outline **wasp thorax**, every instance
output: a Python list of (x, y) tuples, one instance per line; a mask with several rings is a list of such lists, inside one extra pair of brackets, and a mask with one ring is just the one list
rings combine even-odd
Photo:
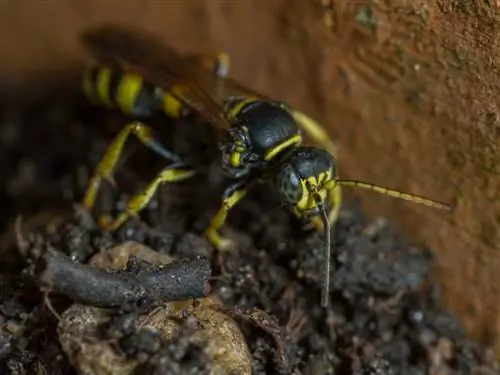
[(279, 153), (283, 147), (286, 147), (287, 141), (300, 134), (299, 128), (292, 115), (284, 108), (277, 103), (264, 101), (255, 101), (249, 103), (243, 107), (237, 115), (237, 121), (245, 126), (248, 135), (247, 139), (252, 146), (253, 152), (257, 154), (263, 160), (269, 157), (269, 153)]
[(244, 145), (245, 152), (233, 152), (228, 157), (228, 164), (234, 168), (242, 164), (252, 168), (262, 166), (283, 153), (287, 149), (300, 143), (301, 139), (300, 129), (289, 110), (281, 103), (249, 98), (234, 98), (227, 101), (225, 109), (232, 128), (232, 139), (231, 144), (236, 150), (238, 146)]
[(326, 198), (328, 189), (334, 186), (336, 175), (336, 161), (328, 152), (319, 148), (311, 147), (298, 147), (290, 152), (290, 154), (277, 167), (274, 178), (275, 185), (279, 192), (284, 203), (291, 208), (296, 215), (302, 217), (316, 216), (319, 212), (318, 202), (315, 198), (319, 197), (323, 203)]

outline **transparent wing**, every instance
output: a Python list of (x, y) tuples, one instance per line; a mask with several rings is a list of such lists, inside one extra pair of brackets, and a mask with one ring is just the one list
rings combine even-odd
[(227, 129), (229, 124), (225, 117), (221, 100), (214, 95), (217, 81), (217, 77), (212, 73), (181, 55), (152, 35), (124, 27), (112, 25), (107, 25), (91, 29), (83, 33), (81, 37), (83, 43), (94, 55), (102, 63), (121, 67), (127, 71), (137, 73), (150, 82), (167, 91), (192, 111), (197, 113), (214, 126), (220, 129)]

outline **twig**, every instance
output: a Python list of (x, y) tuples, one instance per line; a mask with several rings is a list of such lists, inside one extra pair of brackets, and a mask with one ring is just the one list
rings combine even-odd
[(130, 255), (126, 270), (108, 272), (83, 264), (74, 262), (68, 257), (56, 250), (49, 249), (40, 259), (35, 270), (35, 277), (42, 290), (46, 290), (64, 295), (77, 302), (103, 308), (138, 306), (155, 302), (164, 302), (204, 297), (210, 293), (210, 288), (208, 281), (211, 274), (211, 269), (208, 260), (203, 259), (189, 260), (180, 260), (164, 266), (157, 266)]
[(59, 322), (62, 321), (62, 317), (60, 315), (55, 309), (52, 304), (49, 297), (49, 292), (45, 290), (43, 300), (45, 304), (48, 309)]

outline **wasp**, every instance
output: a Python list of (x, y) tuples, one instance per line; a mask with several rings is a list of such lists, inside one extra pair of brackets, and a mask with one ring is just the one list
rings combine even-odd
[[(231, 209), (243, 199), (253, 182), (266, 182), (278, 192), (283, 204), (298, 218), (313, 225), (325, 235), (325, 258), (324, 281), (321, 299), (322, 307), (328, 306), (330, 277), (330, 226), (337, 221), (341, 200), (341, 186), (350, 186), (370, 189), (380, 193), (451, 211), (450, 205), (420, 196), (361, 181), (339, 179), (337, 167), (337, 147), (320, 124), (305, 114), (280, 101), (273, 100), (229, 78), (229, 57), (226, 53), (206, 54), (181, 54), (153, 35), (146, 32), (115, 25), (104, 25), (87, 30), (81, 36), (82, 43), (92, 54), (95, 60), (83, 76), (83, 88), (89, 99), (95, 103), (120, 110), (137, 118), (146, 118), (160, 112), (175, 120), (192, 113), (214, 128), (219, 141), (220, 163), (230, 182), (224, 190), (220, 207), (211, 220), (205, 234), (218, 251), (234, 250), (233, 242), (219, 233)], [(103, 180), (113, 181), (115, 168), (128, 137), (134, 135), (145, 145), (170, 162), (141, 192), (131, 198), (125, 210), (104, 225), (105, 229), (116, 230), (131, 217), (136, 215), (146, 206), (161, 184), (185, 180), (196, 174), (196, 169), (185, 164), (180, 157), (162, 145), (152, 128), (143, 121), (136, 120), (125, 126), (112, 142), (98, 165), (85, 194), (83, 204), (89, 211), (93, 207), (99, 186)], [(305, 137), (310, 138), (316, 145), (306, 145)]]

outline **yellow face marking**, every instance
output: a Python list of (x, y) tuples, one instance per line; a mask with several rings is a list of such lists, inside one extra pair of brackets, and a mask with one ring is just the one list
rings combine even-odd
[(110, 80), (111, 76), (111, 71), (108, 67), (99, 69), (96, 85), (97, 89), (97, 93), (100, 100), (105, 106), (111, 107), (112, 105), (110, 98), (109, 87)]
[(230, 158), (229, 160), (232, 167), (236, 168), (240, 167), (241, 163), (241, 153), (236, 151), (237, 152), (233, 152), (230, 156)]
[(243, 153), (245, 151), (244, 142), (240, 140), (236, 140), (234, 143), (235, 147), (235, 151), (241, 153)]
[[(229, 158), (229, 163), (230, 163), (232, 167), (237, 168), (241, 166), (241, 159), (242, 155), (245, 151), (246, 150), (244, 141), (241, 139), (237, 138), (233, 141), (234, 143), (234, 150), (231, 154)], [(248, 129), (242, 125), (241, 130), (246, 133), (247, 133)]]
[(308, 184), (314, 191), (314, 188), (321, 198), (321, 202), (325, 202), (327, 198), (329, 189), (331, 188), (333, 182), (330, 170), (319, 174), (319, 176), (312, 176), (306, 179), (300, 181), (303, 193), (301, 198), (299, 202), (295, 205), (295, 210), (296, 214), (301, 215), (301, 213), (315, 209), (317, 206), (316, 202), (312, 193), (308, 187)]
[(240, 112), (241, 112), (242, 108), (248, 104), (258, 101), (260, 99), (254, 98), (248, 98), (246, 99), (241, 101), (236, 104), (230, 108), (228, 113), (227, 116), (229, 120), (232, 120), (237, 117)]
[(299, 145), (302, 141), (302, 135), (298, 134), (272, 148), (266, 153), (265, 158), (266, 161), (269, 161), (281, 152), (292, 145)]
[(143, 84), (143, 79), (138, 75), (128, 73), (123, 75), (119, 86), (117, 91), (117, 95), (116, 100), (118, 105), (121, 110), (128, 114), (131, 114), (133, 110), (134, 104)]

